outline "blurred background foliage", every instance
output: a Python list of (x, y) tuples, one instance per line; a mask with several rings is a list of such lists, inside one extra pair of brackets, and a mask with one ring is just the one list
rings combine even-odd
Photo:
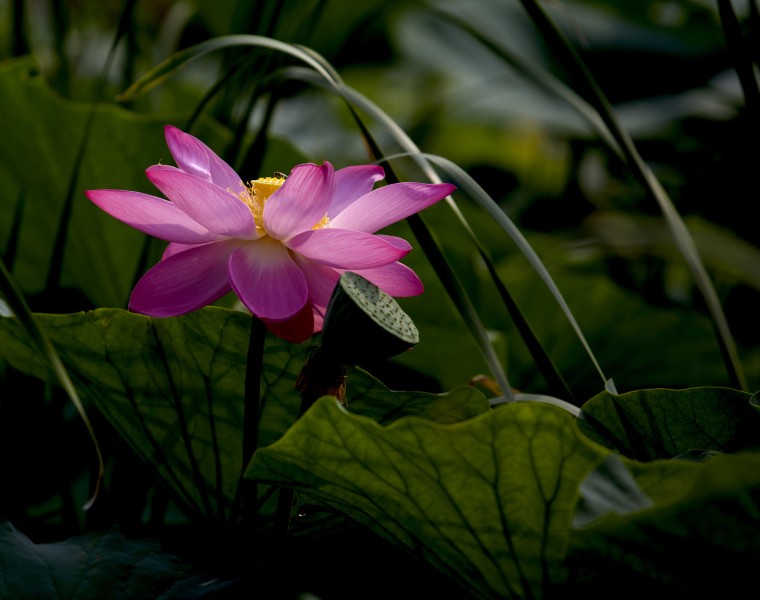
[[(238, 1), (0, 0), (0, 253), (35, 311), (62, 313), (104, 307), (124, 308), (134, 280), (161, 255), (162, 246), (108, 217), (86, 201), (82, 190), (104, 187), (154, 192), (142, 173), (149, 165), (172, 161), (163, 141), (162, 125), (172, 123), (203, 139), (248, 179), (297, 164), (330, 160), (336, 167), (371, 162), (362, 136), (340, 99), (277, 70), (296, 61), (261, 49), (227, 49), (189, 63), (155, 88), (126, 102), (118, 98), (137, 78), (179, 50), (226, 34), (258, 34), (313, 49), (335, 68), (347, 84), (375, 102), (425, 152), (446, 157), (461, 166), (495, 199), (533, 245), (565, 296), (599, 362), (621, 390), (730, 384), (703, 302), (656, 206), (583, 118), (557, 94), (550, 94), (512, 66), (509, 56), (527, 62), (530, 73), (547, 72), (568, 83), (567, 75), (517, 0), (366, 1), (330, 0)], [(542, 6), (576, 48), (689, 227), (724, 306), (752, 392), (760, 382), (760, 302), (760, 237), (754, 216), (757, 117), (741, 88), (716, 2), (708, 0), (552, 0)], [(56, 522), (69, 532), (81, 523), (66, 482), (86, 488), (87, 440), (75, 413), (55, 390), (5, 368), (0, 411), (2, 481), (23, 484), (3, 501), (3, 513), (29, 533)], [(400, 301), (421, 331), (420, 345), (373, 371), (392, 388), (444, 391), (488, 373), (486, 364), (421, 250), (416, 247), (405, 262), (421, 275), (427, 294)], [(555, 302), (505, 233), (462, 193), (454, 195), (540, 340), (581, 402), (601, 390), (600, 380)], [(423, 214), (485, 323), (514, 386), (530, 394), (546, 392), (545, 384), (516, 332), (478, 254), (443, 202)], [(757, 59), (758, 21), (754, 3), (734, 2), (751, 58)], [(368, 123), (386, 156), (400, 151), (382, 123)], [(392, 163), (403, 180), (425, 178), (409, 160)], [(407, 224), (400, 223), (389, 231), (414, 240)], [(126, 451), (115, 449), (121, 463), (138, 470)], [(53, 478), (32, 475), (42, 462)]]

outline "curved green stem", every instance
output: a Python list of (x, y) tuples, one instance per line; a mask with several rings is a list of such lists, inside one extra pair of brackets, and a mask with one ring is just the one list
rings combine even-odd
[(578, 53), (535, 0), (520, 0), (524, 8), (581, 93), (597, 112), (620, 148), (624, 159), (633, 176), (638, 180), (642, 187), (657, 203), (672, 234), (676, 245), (683, 256), (704, 299), (712, 321), (727, 370), (731, 385), (740, 389), (747, 390), (747, 384), (732, 334), (716, 291), (696, 248), (694, 241), (667, 193), (637, 150), (630, 136), (620, 123), (612, 107)]

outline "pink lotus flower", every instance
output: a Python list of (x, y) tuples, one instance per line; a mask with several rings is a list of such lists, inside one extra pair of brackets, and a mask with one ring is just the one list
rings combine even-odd
[(335, 171), (330, 163), (296, 165), (288, 177), (267, 177), (244, 184), (236, 172), (200, 140), (169, 125), (165, 129), (167, 144), (178, 167), (157, 164), (147, 169), (147, 177), (169, 200), (133, 191), (103, 189), (86, 191), (89, 199), (112, 216), (145, 233), (170, 242), (160, 262), (142, 277), (130, 296), (129, 310), (157, 317), (181, 315), (211, 304), (233, 289), (251, 313), (262, 320), (273, 333), (289, 341), (301, 342), (320, 330), (329, 298), (341, 273), (350, 270), (363, 276), (391, 296), (418, 296), (424, 288), (414, 272), (397, 261), (412, 249), (404, 239), (373, 233), (427, 207), (450, 194), (456, 188), (449, 184), (395, 183), (373, 190), (374, 184), (385, 176), (382, 168), (374, 165), (352, 166)]

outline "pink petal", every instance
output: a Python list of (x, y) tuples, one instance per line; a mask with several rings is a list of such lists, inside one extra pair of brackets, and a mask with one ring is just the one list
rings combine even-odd
[(294, 253), (293, 257), (306, 278), (309, 290), (309, 298), (311, 303), (317, 307), (324, 309), (327, 305), (340, 276), (340, 272), (333, 268), (321, 264), (298, 254)]
[(161, 260), (165, 260), (172, 255), (180, 253), (188, 250), (197, 246), (197, 244), (182, 244), (173, 242), (168, 244), (162, 256)]
[(309, 302), (312, 308), (313, 318), (313, 334), (322, 330), (326, 309), (340, 275), (340, 271), (318, 263), (296, 253), (293, 253), (293, 257), (306, 277), (309, 288)]
[(287, 341), (295, 343), (300, 343), (308, 339), (318, 330), (315, 326), (315, 320), (312, 308), (308, 302), (296, 315), (284, 321), (272, 321), (264, 319), (263, 321), (269, 330), (274, 334)]
[(140, 280), (132, 292), (128, 306), (131, 311), (157, 317), (166, 317), (184, 314), (193, 311), (216, 301), (230, 290), (227, 265), (229, 255), (240, 243), (235, 241), (226, 240), (198, 246), (168, 257), (151, 268)]
[(424, 290), (423, 284), (413, 270), (399, 262), (395, 262), (383, 266), (370, 269), (352, 270), (356, 273), (370, 281), (387, 294), (396, 297), (405, 297), (416, 296), (422, 294)]
[(398, 247), (377, 236), (363, 232), (329, 228), (323, 228), (300, 233), (286, 242), (288, 247), (302, 255), (324, 265), (342, 269), (358, 269), (378, 267), (398, 260), (408, 253), (407, 249)]
[(331, 227), (350, 229), (372, 233), (424, 209), (452, 193), (456, 187), (450, 184), (430, 184), (406, 182), (391, 184), (374, 190), (358, 199), (347, 207), (330, 221)]
[(243, 302), (253, 314), (263, 319), (274, 321), (280, 321), (291, 318), (303, 308), (308, 299), (308, 288), (305, 276), (290, 256), (286, 247), (268, 236), (254, 242), (249, 243), (233, 252), (229, 261), (229, 276), (232, 287)]
[(103, 189), (99, 190), (89, 190), (84, 193), (92, 202), (109, 214), (130, 226), (152, 236), (169, 241), (173, 241), (188, 244), (198, 244), (220, 239), (219, 235), (210, 231), (189, 217), (172, 202), (146, 194), (132, 191)]
[(332, 202), (326, 212), (331, 219), (338, 215), (347, 206), (362, 196), (370, 192), (376, 182), (384, 179), (384, 169), (378, 165), (358, 165), (340, 169), (335, 172), (335, 192)]
[(281, 187), (267, 201), (264, 208), (264, 225), (269, 235), (277, 239), (284, 240), (296, 234), (314, 227), (326, 214), (335, 189), (335, 178), (333, 168), (328, 161), (321, 166), (306, 164), (296, 166)]
[(230, 192), (204, 179), (186, 173), (176, 168), (157, 164), (146, 171), (149, 180), (155, 185), (187, 215), (211, 231), (224, 236), (246, 239), (254, 239), (258, 236), (252, 214), (248, 206)]
[(324, 317), (326, 309), (325, 307), (319, 307), (313, 306), (313, 335), (319, 332), (323, 329)]
[(408, 253), (412, 248), (411, 244), (406, 240), (399, 237), (381, 234), (375, 234), (375, 236), (387, 242), (397, 248), (403, 250)]
[(230, 188), (235, 193), (243, 191), (244, 187), (240, 177), (226, 162), (219, 157), (205, 144), (198, 139), (168, 124), (164, 129), (167, 144), (179, 168), (188, 173), (209, 181), (224, 189)]

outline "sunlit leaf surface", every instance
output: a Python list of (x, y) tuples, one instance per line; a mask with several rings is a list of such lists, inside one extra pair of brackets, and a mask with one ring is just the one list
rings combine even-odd
[(581, 480), (606, 452), (580, 438), (570, 415), (558, 408), (539, 404), (512, 404), (456, 425), (441, 425), (413, 418), (403, 419), (386, 428), (369, 419), (348, 414), (335, 401), (322, 399), (278, 443), (257, 453), (246, 476), (291, 486), (340, 509), (372, 529), (431, 562), (467, 589), (476, 590), (478, 596), (496, 598), (541, 597), (551, 584), (561, 582), (565, 576), (562, 562)]

